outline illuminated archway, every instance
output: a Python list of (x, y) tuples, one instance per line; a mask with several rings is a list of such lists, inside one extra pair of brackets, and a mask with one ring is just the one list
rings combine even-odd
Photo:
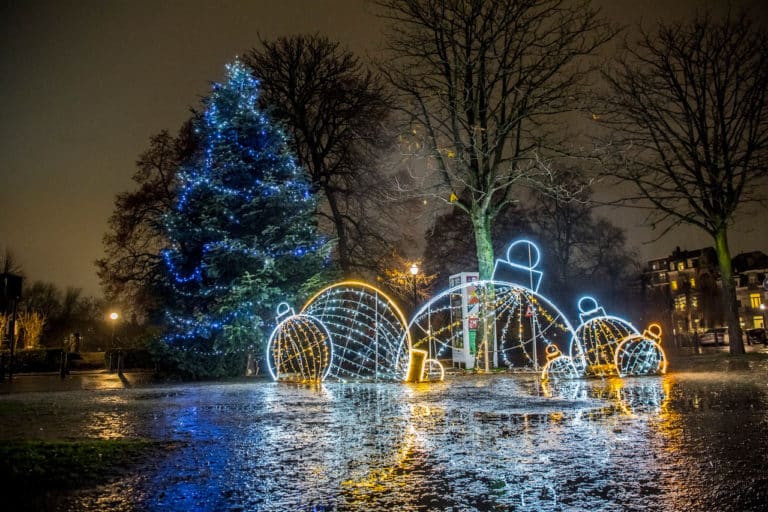
[[(427, 350), (429, 358), (438, 359), (454, 352), (468, 353), (474, 361), (471, 367), (541, 368), (546, 362), (546, 348), (552, 344), (566, 351), (574, 337), (574, 331), (566, 316), (548, 299), (537, 292), (544, 273), (536, 269), (540, 260), (540, 253), (536, 245), (527, 240), (518, 240), (507, 247), (506, 258), (495, 261), (493, 279), (486, 281), (466, 282), (450, 288), (438, 294), (419, 309), (409, 323), (407, 331), (411, 334), (413, 348)], [(462, 295), (474, 298), (471, 315), (467, 317), (462, 309), (456, 307)], [(470, 344), (466, 347), (464, 330), (475, 330), (475, 337), (470, 337)]]
[[(509, 368), (517, 368), (542, 366), (545, 361), (545, 348), (551, 344), (566, 348), (573, 338), (574, 332), (567, 318), (546, 298), (527, 288), (507, 282), (493, 281), (481, 281), (462, 284), (441, 292), (418, 310), (408, 325), (412, 347), (429, 351), (429, 357), (435, 359), (445, 357), (453, 350), (465, 350), (463, 332), (466, 322), (457, 315), (452, 305), (452, 297), (461, 293), (466, 287), (478, 288), (483, 304), (476, 324), (482, 328), (485, 324), (496, 342), (494, 349), (491, 340), (484, 346), (478, 343), (474, 354), (482, 368), (487, 353), (492, 366), (500, 365)], [(406, 344), (405, 336), (401, 343)]]

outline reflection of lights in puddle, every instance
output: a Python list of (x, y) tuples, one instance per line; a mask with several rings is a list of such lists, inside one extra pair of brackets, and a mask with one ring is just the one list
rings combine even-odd
[(667, 379), (635, 379), (627, 380), (616, 377), (600, 381), (578, 381), (542, 382), (542, 392), (545, 397), (573, 400), (595, 399), (608, 401), (611, 406), (615, 407), (625, 415), (633, 415), (638, 413), (661, 412), (668, 406), (670, 391), (670, 385)]
[(83, 437), (110, 439), (125, 437), (133, 433), (128, 431), (129, 425), (126, 419), (126, 413), (108, 412), (101, 412), (95, 411), (87, 415), (83, 425)]
[(356, 501), (365, 502), (365, 496), (372, 492), (390, 492), (395, 488), (403, 488), (414, 485), (413, 481), (417, 476), (410, 471), (411, 459), (417, 444), (417, 432), (413, 425), (409, 425), (406, 429), (402, 438), (402, 443), (391, 464), (378, 468), (370, 468), (366, 473), (359, 476), (355, 475), (351, 478), (342, 482), (342, 486), (348, 488), (352, 494), (352, 504)]

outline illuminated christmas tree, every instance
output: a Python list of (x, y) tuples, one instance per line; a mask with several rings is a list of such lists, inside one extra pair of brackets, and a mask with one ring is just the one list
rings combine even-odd
[(285, 300), (292, 301), (301, 286), (320, 271), (323, 263), (322, 241), (316, 233), (315, 200), (308, 181), (289, 152), (285, 135), (257, 106), (258, 84), (247, 67), (238, 61), (227, 66), (226, 81), (213, 85), (211, 94), (203, 101), (205, 109), (195, 126), (200, 142), (199, 150), (180, 173), (180, 187), (176, 207), (167, 217), (170, 248), (164, 252), (168, 284), (173, 300), (168, 312), (169, 332), (165, 339), (170, 346), (201, 354), (231, 354), (257, 349), (263, 344), (278, 303)]

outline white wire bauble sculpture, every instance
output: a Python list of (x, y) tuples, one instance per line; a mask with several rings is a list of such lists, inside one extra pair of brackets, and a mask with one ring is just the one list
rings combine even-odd
[(599, 306), (595, 299), (589, 296), (581, 298), (578, 304), (581, 323), (576, 329), (574, 341), (570, 348), (570, 356), (579, 369), (587, 375), (613, 375), (617, 373), (615, 366), (615, 357), (616, 349), (622, 340), (631, 335), (640, 335), (633, 325), (622, 318), (606, 314), (603, 308)]
[(564, 379), (575, 379), (581, 377), (582, 373), (576, 366), (571, 358), (562, 354), (558, 347), (554, 345), (549, 345), (546, 350), (547, 361), (541, 373), (541, 380), (546, 381)]
[(322, 322), (310, 315), (302, 314), (296, 315), (287, 304), (283, 303), (278, 306), (278, 318), (279, 323), (272, 333), (268, 341), (266, 350), (268, 370), (274, 380), (304, 381), (321, 381), (327, 376), (330, 369), (333, 352), (331, 336)]
[(615, 366), (620, 377), (662, 374), (666, 372), (667, 363), (666, 356), (660, 343), (662, 330), (658, 324), (652, 324), (642, 333), (628, 336), (617, 346), (615, 354)]

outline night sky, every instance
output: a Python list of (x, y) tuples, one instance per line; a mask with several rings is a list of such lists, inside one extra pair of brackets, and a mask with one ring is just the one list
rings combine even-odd
[[(382, 38), (382, 23), (364, 0), (194, 1), (4, 1), (0, 7), (0, 95), (3, 107), (0, 130), (0, 249), (11, 248), (28, 279), (82, 288), (86, 294), (101, 295), (93, 262), (104, 254), (101, 243), (116, 194), (131, 188), (135, 161), (148, 144), (149, 137), (165, 128), (174, 133), (208, 89), (210, 82), (222, 79), (224, 64), (257, 44), (257, 34), (268, 39), (287, 34), (319, 32), (341, 42), (360, 55), (375, 55)], [(684, 17), (703, 1), (635, 0), (601, 0), (605, 15), (625, 25), (658, 18)], [(704, 234), (688, 229), (679, 230), (655, 243), (643, 244), (656, 236), (625, 212), (611, 214), (625, 228), (643, 260), (663, 256), (677, 245), (689, 249), (712, 244)], [(731, 251), (768, 250), (768, 214), (763, 210), (755, 219), (731, 230)], [(762, 1), (734, 2), (757, 7)]]

